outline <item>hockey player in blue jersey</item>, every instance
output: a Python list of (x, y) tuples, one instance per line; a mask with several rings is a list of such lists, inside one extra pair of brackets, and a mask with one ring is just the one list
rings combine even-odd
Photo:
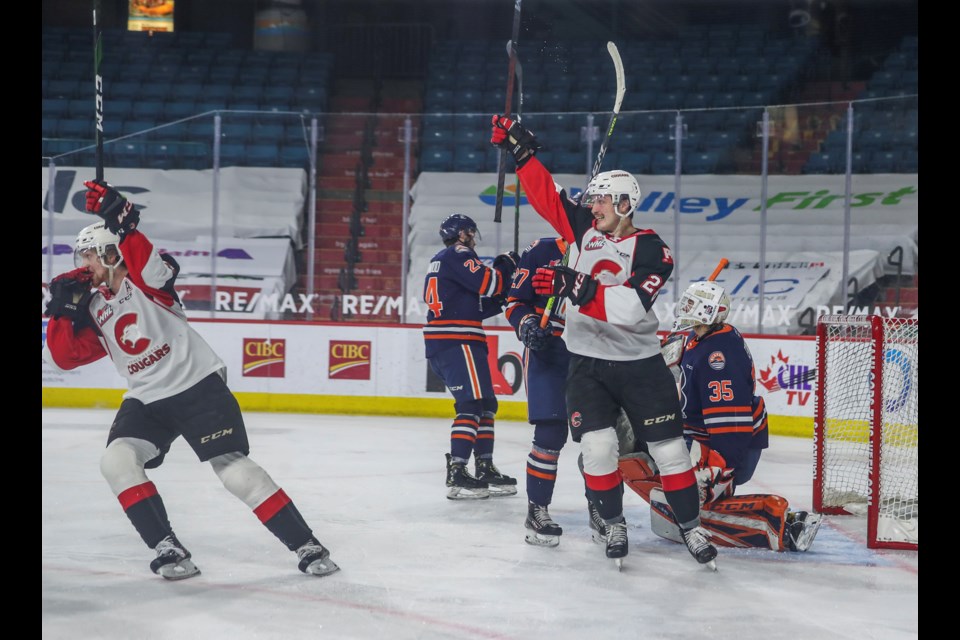
[(548, 511), (555, 487), (559, 454), (567, 440), (568, 434), (565, 394), (566, 378), (570, 356), (562, 337), (564, 319), (557, 304), (549, 317), (549, 323), (541, 328), (541, 320), (549, 297), (536, 294), (531, 281), (537, 268), (560, 265), (567, 246), (563, 238), (547, 237), (535, 241), (523, 251), (507, 301), (506, 316), (524, 345), (523, 370), (527, 399), (528, 421), (535, 426), (532, 446), (527, 460), (526, 477), (528, 512), (525, 522), (526, 540), (529, 544), (554, 547), (559, 544), (562, 528), (552, 520)]
[[(439, 231), (445, 247), (432, 258), (424, 283), (423, 298), (428, 308), (427, 321), (423, 329), (427, 359), (431, 367), (454, 396), (456, 416), (451, 428), (446, 481), (448, 499), (474, 499), (517, 494), (516, 479), (500, 473), (493, 461), (495, 416), (498, 408), (488, 363), (488, 350), (482, 320), (501, 314), (519, 257), (514, 251), (497, 256), (491, 268), (484, 265), (474, 250), (479, 235), (476, 223), (464, 214), (452, 214), (442, 222)], [(475, 460), (475, 475), (471, 475), (466, 467), (472, 454)]]
[[(820, 514), (788, 511), (788, 501), (780, 496), (764, 494), (735, 495), (735, 490), (753, 477), (763, 450), (768, 447), (767, 415), (763, 398), (755, 393), (755, 367), (748, 347), (738, 329), (725, 322), (730, 308), (730, 298), (718, 283), (707, 281), (692, 283), (678, 303), (673, 332), (688, 332), (683, 341), (665, 343), (664, 358), (670, 366), (678, 366), (685, 438), (690, 448), (692, 461), (695, 466), (701, 501), (701, 522), (715, 544), (732, 547), (756, 547), (784, 551), (806, 551), (813, 541), (820, 523)], [(651, 528), (661, 536), (680, 542), (674, 518), (655, 479), (655, 468), (643, 454), (621, 458), (620, 469), (627, 483), (651, 504)]]

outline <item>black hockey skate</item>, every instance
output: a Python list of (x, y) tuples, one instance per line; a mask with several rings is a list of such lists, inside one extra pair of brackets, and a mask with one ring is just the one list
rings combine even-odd
[(489, 494), (494, 497), (510, 496), (517, 494), (517, 481), (515, 478), (502, 474), (493, 463), (492, 459), (475, 459), (475, 470), (477, 480), (487, 483), (489, 490)]
[(615, 560), (618, 570), (622, 568), (622, 559), (628, 555), (628, 544), (627, 527), (626, 522), (622, 520), (621, 522), (610, 524), (606, 524), (606, 556)]
[(464, 462), (454, 462), (450, 454), (446, 454), (447, 465), (446, 486), (448, 487), (447, 498), (452, 500), (471, 499), (483, 499), (488, 498), (490, 494), (488, 484), (472, 476), (467, 470)]
[(690, 553), (700, 564), (705, 565), (713, 571), (717, 570), (715, 559), (717, 555), (717, 550), (714, 545), (709, 542), (709, 537), (706, 531), (702, 528), (698, 526), (690, 529), (680, 529), (681, 535)]
[(528, 506), (528, 514), (525, 521), (526, 535), (525, 541), (529, 544), (539, 546), (556, 547), (559, 543), (559, 538), (562, 534), (562, 528), (551, 519), (547, 507), (530, 502)]
[(606, 523), (600, 515), (595, 506), (592, 502), (588, 501), (588, 520), (593, 541), (598, 544), (605, 544), (607, 539)]
[(809, 549), (819, 529), (822, 519), (821, 514), (800, 511), (796, 512), (788, 512), (785, 525), (784, 542), (790, 551), (804, 552)]
[(315, 538), (311, 538), (308, 542), (298, 548), (296, 552), (299, 560), (298, 569), (304, 573), (322, 577), (333, 573), (339, 570), (339, 566), (330, 559), (330, 552)]
[(155, 548), (157, 556), (150, 564), (151, 571), (169, 580), (181, 580), (201, 574), (199, 568), (192, 562), (190, 553), (180, 544), (175, 535), (171, 534), (166, 537), (157, 544)]

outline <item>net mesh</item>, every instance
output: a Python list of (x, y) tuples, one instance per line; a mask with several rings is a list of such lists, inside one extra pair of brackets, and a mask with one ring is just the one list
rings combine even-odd
[[(916, 543), (918, 534), (918, 320), (894, 318), (834, 317), (825, 320), (821, 355), (824, 378), (820, 401), (822, 451), (817, 472), (821, 480), (821, 508), (826, 513), (866, 514), (871, 496), (877, 495), (877, 541)], [(882, 386), (879, 402), (879, 422), (875, 426), (877, 355), (882, 336)], [(879, 454), (878, 475), (873, 472), (874, 450)], [(874, 448), (870, 433), (880, 440), (878, 448)]]

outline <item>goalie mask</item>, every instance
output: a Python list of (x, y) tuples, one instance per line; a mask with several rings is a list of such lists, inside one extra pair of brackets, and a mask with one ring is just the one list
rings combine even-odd
[[(631, 216), (640, 202), (641, 193), (638, 182), (630, 173), (620, 170), (614, 170), (600, 173), (590, 181), (580, 201), (583, 206), (590, 208), (597, 201), (598, 197), (611, 195), (614, 205), (614, 211), (622, 218)], [(620, 205), (625, 202), (629, 202), (629, 207), (624, 213)]]
[[(80, 231), (77, 237), (74, 255), (74, 263), (76, 267), (83, 267), (84, 254), (92, 249), (105, 267), (112, 268), (121, 262), (123, 257), (119, 248), (120, 238), (106, 228), (105, 223), (101, 221), (86, 227)], [(116, 256), (115, 260), (108, 260), (107, 256)]]
[(728, 316), (730, 307), (730, 298), (723, 288), (715, 282), (707, 281), (695, 282), (687, 288), (676, 307), (676, 319), (673, 326), (672, 331), (685, 331), (700, 325), (712, 325), (724, 322)]

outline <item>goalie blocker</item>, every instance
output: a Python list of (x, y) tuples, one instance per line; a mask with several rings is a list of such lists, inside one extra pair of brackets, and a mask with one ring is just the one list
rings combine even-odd
[[(821, 514), (788, 511), (788, 501), (780, 496), (765, 494), (749, 494), (721, 498), (701, 506), (700, 517), (702, 527), (708, 531), (714, 544), (726, 547), (770, 549), (776, 551), (806, 551), (811, 546), (821, 523)], [(683, 542), (678, 525), (664, 495), (655, 463), (646, 453), (640, 452), (620, 456), (619, 469), (625, 483), (650, 505), (651, 530), (659, 536), (679, 543)]]

